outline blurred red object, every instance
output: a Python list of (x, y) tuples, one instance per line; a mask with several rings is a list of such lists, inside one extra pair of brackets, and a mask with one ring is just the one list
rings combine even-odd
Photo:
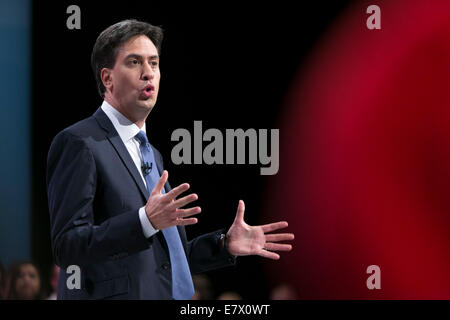
[[(450, 18), (450, 1), (376, 1), (381, 9), (381, 30), (367, 30), (365, 9), (372, 3), (364, 1), (352, 6), (330, 27), (302, 67), (294, 83), (280, 122), (280, 170), (276, 176), (268, 178), (264, 221), (279, 219), (290, 221), (289, 231), (296, 234), (293, 251), (282, 256), (281, 261), (265, 263), (275, 282), (288, 281), (295, 287), (300, 299), (450, 299)], [(381, 290), (369, 290), (366, 286), (366, 267), (374, 264), (381, 268)]]

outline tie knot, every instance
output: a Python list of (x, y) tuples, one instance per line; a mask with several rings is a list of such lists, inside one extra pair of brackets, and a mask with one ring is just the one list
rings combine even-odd
[(146, 146), (148, 144), (148, 140), (145, 132), (141, 130), (141, 131), (138, 132), (135, 137), (138, 139), (141, 144), (142, 145)]

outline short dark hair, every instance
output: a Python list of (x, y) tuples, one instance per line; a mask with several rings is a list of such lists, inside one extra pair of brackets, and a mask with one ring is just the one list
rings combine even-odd
[(91, 56), (91, 66), (93, 70), (97, 84), (99, 95), (103, 97), (106, 90), (101, 79), (101, 70), (104, 68), (113, 68), (117, 56), (118, 48), (124, 43), (133, 37), (140, 35), (145, 35), (151, 40), (158, 50), (158, 54), (160, 54), (162, 39), (163, 41), (163, 31), (161, 27), (155, 26), (148, 23), (131, 19), (127, 19), (110, 26), (102, 32), (99, 35), (94, 45)]

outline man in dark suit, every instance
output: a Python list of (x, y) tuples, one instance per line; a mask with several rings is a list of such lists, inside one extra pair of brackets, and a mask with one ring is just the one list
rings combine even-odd
[[(250, 226), (244, 223), (244, 203), (240, 200), (234, 223), (227, 232), (221, 230), (200, 236), (188, 242), (183, 226), (198, 223), (194, 216), (201, 211), (200, 207), (183, 208), (199, 198), (195, 193), (179, 198), (190, 187), (186, 182), (171, 190), (160, 153), (147, 142), (145, 121), (156, 102), (160, 82), (159, 53), (163, 35), (161, 29), (144, 22), (125, 20), (107, 28), (99, 36), (92, 51), (92, 65), (100, 93), (104, 100), (103, 104), (92, 116), (65, 129), (54, 138), (48, 155), (47, 184), (51, 226), (51, 238), (55, 262), (62, 268), (58, 285), (58, 299), (191, 299), (193, 291), (191, 273), (198, 273), (234, 264), (237, 256), (256, 255), (278, 260), (279, 255), (273, 251), (290, 251), (292, 245), (275, 242), (293, 239), (293, 234), (265, 234), (287, 226), (286, 221), (260, 226)], [(78, 266), (81, 271), (80, 288), (73, 288), (67, 285), (68, 275), (65, 269), (72, 265)]]

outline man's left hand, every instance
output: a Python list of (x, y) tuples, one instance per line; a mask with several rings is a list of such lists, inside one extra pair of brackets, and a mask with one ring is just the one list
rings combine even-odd
[(293, 245), (287, 244), (275, 243), (281, 241), (294, 240), (294, 234), (290, 233), (283, 233), (267, 234), (267, 233), (287, 227), (288, 223), (285, 221), (277, 222), (259, 226), (250, 226), (244, 222), (244, 215), (245, 207), (244, 202), (240, 199), (235, 219), (227, 234), (227, 247), (230, 254), (235, 256), (256, 255), (271, 259), (277, 260), (281, 257), (273, 251), (290, 251)]

